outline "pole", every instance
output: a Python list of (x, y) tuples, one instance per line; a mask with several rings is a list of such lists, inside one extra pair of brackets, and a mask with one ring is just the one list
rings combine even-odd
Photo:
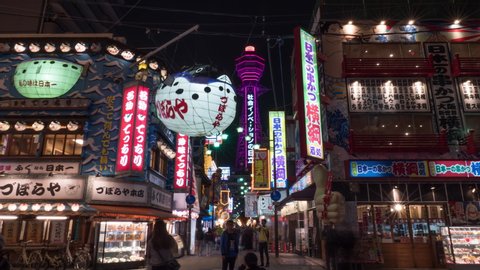
[[(278, 258), (279, 256), (279, 251), (278, 232), (278, 220), (277, 205), (277, 201), (273, 202), (274, 206), (274, 234), (275, 240), (274, 238), (275, 244), (275, 257)], [(273, 157), (274, 183), (274, 190), (275, 194), (277, 190), (277, 183), (276, 164), (276, 154), (275, 139), (273, 139)]]

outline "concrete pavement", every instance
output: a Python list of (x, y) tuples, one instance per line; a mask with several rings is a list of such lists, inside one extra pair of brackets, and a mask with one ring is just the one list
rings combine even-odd
[[(281, 253), (277, 259), (274, 254), (270, 253), (270, 267), (266, 270), (293, 270), (291, 269), (300, 270), (324, 270), (324, 268), (321, 261), (316, 259), (303, 257), (293, 254)], [(184, 256), (178, 260), (181, 265), (181, 270), (220, 270), (222, 262), (221, 256), (218, 253), (211, 256)], [(243, 262), (243, 258), (246, 253), (242, 251), (236, 261), (235, 268), (236, 270)], [(259, 256), (258, 252), (255, 253)]]

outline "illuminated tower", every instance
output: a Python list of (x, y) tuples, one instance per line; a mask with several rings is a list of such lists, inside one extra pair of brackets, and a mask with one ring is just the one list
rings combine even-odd
[(236, 72), (242, 82), (240, 89), (237, 92), (238, 95), (243, 97), (243, 103), (242, 112), (240, 116), (240, 125), (243, 129), (238, 138), (236, 162), (236, 169), (242, 171), (250, 171), (253, 160), (253, 145), (261, 141), (261, 127), (258, 103), (258, 97), (266, 91), (265, 89), (260, 86), (259, 82), (264, 70), (264, 59), (255, 54), (255, 47), (251, 46), (247, 46), (242, 56), (236, 59)]

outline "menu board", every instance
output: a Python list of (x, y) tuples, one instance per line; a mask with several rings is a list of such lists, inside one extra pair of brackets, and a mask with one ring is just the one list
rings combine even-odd
[(30, 240), (34, 243), (40, 243), (42, 242), (43, 228), (43, 221), (33, 220), (27, 222), (27, 235), (26, 240)]
[(11, 245), (16, 244), (19, 242), (17, 240), (19, 232), (19, 228), (20, 228), (18, 220), (4, 220), (3, 223), (2, 228), (3, 226), (2, 233), (6, 245)]

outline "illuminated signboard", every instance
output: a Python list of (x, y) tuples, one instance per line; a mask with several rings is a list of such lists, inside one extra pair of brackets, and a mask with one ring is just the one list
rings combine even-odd
[(231, 174), (230, 167), (217, 167), (221, 169), (222, 169), (222, 173), (221, 180), (224, 181), (228, 181)]
[(144, 167), (145, 159), (144, 161), (147, 126), (148, 108), (148, 88), (141, 85), (134, 85), (125, 88), (124, 92), (122, 105), (121, 126), (117, 153), (116, 172), (122, 172), (129, 171), (142, 172)]
[(297, 102), (298, 118), (300, 126), (300, 145), (302, 156), (308, 158), (324, 159), (324, 151), (323, 146), (322, 133), (320, 97), (317, 60), (317, 52), (315, 38), (302, 29), (298, 27), (295, 32), (296, 52), (295, 56), (297, 76)]
[(254, 149), (254, 161), (252, 167), (252, 191), (259, 190), (270, 190), (270, 183), (269, 179), (270, 173), (269, 166), (270, 164), (269, 153), (268, 149), (263, 148), (259, 149)]
[(187, 187), (188, 173), (189, 157), (188, 159), (189, 153), (189, 136), (181, 134), (177, 134), (177, 143), (175, 163), (174, 186), (175, 189), (181, 189)]
[(423, 178), (427, 177), (438, 178), (461, 178), (480, 177), (480, 161), (456, 160), (399, 160), (381, 160), (377, 161), (369, 160), (348, 160), (349, 176), (351, 178), (387, 178), (410, 177), (419, 177)]
[(28, 98), (53, 98), (61, 96), (68, 92), (73, 87), (80, 77), (83, 68), (82, 66), (68, 61), (56, 59), (33, 59), (20, 63), (16, 68), (15, 73), (13, 78), (15, 87), (20, 94)]
[(313, 180), (312, 178), (311, 171), (310, 171), (302, 177), (289, 188), (289, 194), (295, 193), (296, 192), (301, 191), (313, 184)]
[(274, 187), (274, 178), (277, 182), (277, 188), (287, 188), (287, 172), (286, 141), (285, 116), (285, 112), (281, 111), (270, 111), (269, 114), (270, 147), (271, 169), (272, 169), (271, 178), (272, 187)]
[(253, 162), (253, 147), (255, 143), (255, 100), (254, 96), (255, 96), (254, 92), (252, 93), (248, 93), (247, 96), (247, 102), (245, 102), (246, 109), (245, 110), (247, 113), (245, 117), (247, 118), (246, 124), (247, 128), (247, 133), (248, 137), (246, 137), (247, 151), (247, 164), (252, 164)]
[(437, 160), (433, 161), (429, 161), (430, 176), (435, 177), (468, 177), (466, 178), (475, 177), (480, 177), (480, 161), (458, 160), (446, 160), (444, 161)]

